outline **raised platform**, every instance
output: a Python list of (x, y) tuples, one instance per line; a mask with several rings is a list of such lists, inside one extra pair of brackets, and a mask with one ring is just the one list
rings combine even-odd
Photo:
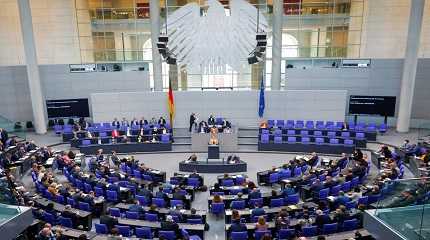
[(218, 159), (220, 160), (212, 160), (208, 161), (202, 160), (194, 162), (182, 161), (179, 164), (179, 170), (185, 172), (191, 172), (196, 171), (199, 173), (225, 173), (246, 172), (247, 170), (247, 166), (246, 162), (242, 161), (238, 163), (234, 164), (227, 164), (229, 163), (223, 161), (223, 159)]
[[(238, 136), (237, 129), (234, 129), (232, 133), (218, 133), (218, 139), (221, 153), (222, 152), (233, 152), (237, 150), (238, 148)], [(210, 139), (210, 133), (192, 133), (191, 136), (191, 150), (196, 152), (203, 151), (207, 151), (207, 146)]]
[(99, 144), (83, 145), (79, 146), (80, 152), (86, 154), (95, 154), (98, 149), (102, 149), (106, 153), (110, 153), (111, 151), (115, 151), (118, 153), (122, 153), (145, 152), (169, 151), (173, 150), (172, 149), (172, 143), (117, 143), (115, 144)]
[(328, 154), (338, 154), (345, 153), (349, 154), (353, 152), (355, 148), (354, 146), (337, 145), (321, 144), (322, 145), (314, 144), (289, 143), (264, 143), (258, 142), (258, 151), (270, 151), (293, 152), (314, 152)]

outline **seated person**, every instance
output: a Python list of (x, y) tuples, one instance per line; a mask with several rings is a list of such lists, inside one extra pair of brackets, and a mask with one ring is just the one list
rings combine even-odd
[(142, 206), (140, 204), (139, 206), (139, 201), (135, 199), (133, 200), (133, 204), (130, 205), (128, 210), (132, 212), (137, 212), (139, 216), (139, 219), (144, 219), (144, 216), (145, 212)]
[(319, 157), (316, 152), (313, 152), (311, 156), (311, 157), (308, 162), (310, 163), (308, 164), (312, 167), (311, 168), (317, 165), (319, 161)]
[(268, 224), (266, 222), (265, 218), (263, 216), (259, 216), (258, 219), (257, 223), (255, 225), (255, 231), (267, 231), (268, 229)]
[(283, 190), (282, 189), (282, 194), (285, 198), (286, 197), (290, 195), (292, 195), (296, 193), (295, 189), (293, 188), (291, 184), (286, 184)]
[(172, 195), (172, 199), (177, 200), (182, 200), (184, 202), (186, 199), (185, 194), (184, 196), (182, 192), (181, 194), (180, 188), (176, 187), (174, 190), (173, 194)]
[(349, 219), (350, 217), (348, 212), (347, 211), (346, 207), (344, 205), (340, 205), (336, 210), (336, 211), (333, 218), (333, 223), (337, 223), (341, 226), (343, 225), (344, 221)]
[(245, 224), (240, 222), (240, 216), (239, 216), (232, 219), (232, 222), (228, 230), (231, 232), (246, 232), (247, 230), (247, 228)]
[(197, 158), (196, 154), (192, 154), (188, 159), (187, 161), (192, 162), (197, 162)]
[(351, 200), (348, 196), (347, 197), (343, 191), (339, 191), (339, 195), (335, 200), (335, 205), (338, 206), (342, 205), (346, 205), (347, 202), (351, 201)]
[(282, 209), (279, 213), (277, 217), (276, 216), (275, 225), (277, 230), (284, 229), (285, 229), (289, 228), (290, 220), (289, 222), (288, 212), (286, 210)]
[(258, 216), (265, 215), (266, 212), (265, 211), (259, 203), (255, 203), (255, 208), (251, 211), (251, 215), (254, 216)]
[(326, 214), (323, 213), (323, 211), (318, 209), (317, 211), (316, 209), (316, 215), (314, 225), (315, 225), (320, 229), (322, 229), (324, 224), (329, 224), (331, 221), (330, 217)]
[(166, 220), (161, 222), (161, 226), (160, 230), (165, 231), (174, 231), (176, 234), (177, 239), (179, 239), (181, 235), (180, 229), (178, 224), (174, 222), (173, 218), (171, 215), (167, 215), (166, 218)]
[(106, 224), (107, 227), (109, 232), (113, 229), (115, 225), (118, 225), (118, 220), (116, 218), (109, 215), (101, 215), (100, 218), (100, 224)]
[(252, 199), (256, 199), (261, 198), (261, 193), (257, 188), (253, 188), (249, 194), (248, 195), (248, 200)]
[(177, 204), (179, 205), (175, 205), (177, 206), (172, 208), (169, 210), (169, 215), (174, 216), (175, 216), (178, 222), (184, 222), (185, 220), (183, 213), (182, 215), (182, 210), (183, 208), (181, 204)]
[(61, 215), (62, 217), (71, 219), (72, 221), (73, 226), (76, 227), (77, 223), (77, 216), (72, 210), (71, 205), (65, 205), (65, 207), (63, 211), (62, 213), (61, 211)]
[(324, 188), (324, 186), (319, 179), (316, 179), (312, 185), (311, 185), (310, 189), (313, 193), (318, 195), (318, 192)]
[(195, 208), (191, 208), (190, 213), (191, 214), (187, 216), (187, 219), (198, 219), (202, 220), (202, 216), (197, 214), (197, 210)]
[(330, 176), (327, 176), (325, 181), (324, 183), (324, 187), (327, 188), (332, 188), (334, 186), (338, 185), (338, 182), (336, 180), (332, 180), (334, 179)]

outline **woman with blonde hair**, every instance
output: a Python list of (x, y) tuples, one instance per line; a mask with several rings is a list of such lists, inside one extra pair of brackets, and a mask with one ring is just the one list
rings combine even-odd
[(264, 231), (268, 230), (268, 224), (267, 224), (265, 219), (264, 216), (259, 216), (258, 220), (255, 226), (255, 230), (258, 231)]

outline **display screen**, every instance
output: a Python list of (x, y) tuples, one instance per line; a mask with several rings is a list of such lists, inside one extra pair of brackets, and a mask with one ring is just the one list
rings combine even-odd
[(69, 99), (51, 100), (47, 100), (46, 102), (47, 108), (48, 118), (53, 118), (76, 117), (89, 117), (89, 107), (88, 100), (87, 98), (83, 98), (81, 99)]
[(349, 114), (358, 115), (376, 115), (392, 117), (395, 115), (396, 97), (394, 96), (365, 96), (351, 95), (349, 102)]

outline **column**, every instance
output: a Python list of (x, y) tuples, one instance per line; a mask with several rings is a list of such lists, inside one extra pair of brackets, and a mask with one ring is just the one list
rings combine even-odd
[(422, 25), (425, 0), (413, 0), (411, 3), (407, 41), (405, 57), (404, 61), (400, 95), (399, 108), (397, 122), (397, 132), (409, 132), (411, 114), (413, 98), (415, 86), (415, 81), (418, 57), (418, 53), (420, 44), (420, 38)]
[(152, 54), (154, 87), (154, 91), (163, 91), (162, 70), (162, 64), (161, 57), (158, 51), (157, 43), (160, 30), (160, 0), (150, 0), (150, 12), (151, 32)]
[(282, 36), (283, 4), (283, 0), (273, 0), (273, 21), (272, 26), (273, 24), (272, 35), (272, 63), (271, 86), (271, 90), (280, 90), (281, 76), (281, 68), (282, 40)]
[(45, 134), (47, 131), (47, 126), (45, 114), (45, 106), (44, 99), (41, 88), (39, 70), (38, 66), (35, 42), (34, 38), (32, 18), (30, 5), (29, 0), (18, 0), (18, 4), (21, 27), (22, 37), (24, 46), (24, 50), (26, 61), (27, 76), (28, 78), (31, 102), (32, 106), (34, 127), (37, 134)]

